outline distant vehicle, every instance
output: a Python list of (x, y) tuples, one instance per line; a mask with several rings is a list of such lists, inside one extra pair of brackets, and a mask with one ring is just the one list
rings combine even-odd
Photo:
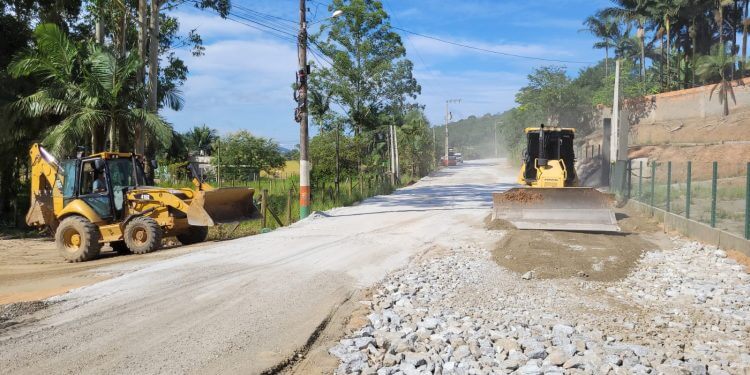
[(462, 154), (460, 153), (455, 153), (455, 155), (454, 155), (456, 159), (457, 164), (462, 164), (463, 162)]
[(457, 159), (455, 155), (449, 155), (447, 161), (445, 157), (446, 156), (441, 157), (441, 164), (445, 166), (456, 166), (457, 164)]

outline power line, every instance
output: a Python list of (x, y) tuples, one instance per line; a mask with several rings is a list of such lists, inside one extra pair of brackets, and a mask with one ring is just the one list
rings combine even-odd
[(552, 62), (575, 64), (593, 64), (593, 62), (585, 61), (581, 61), (565, 60), (542, 58), (509, 53), (484, 48), (451, 41), (432, 36), (426, 35), (402, 28), (394, 26), (392, 28), (411, 34), (429, 39), (448, 44), (460, 47), (479, 51), (489, 53), (511, 57), (533, 60)]

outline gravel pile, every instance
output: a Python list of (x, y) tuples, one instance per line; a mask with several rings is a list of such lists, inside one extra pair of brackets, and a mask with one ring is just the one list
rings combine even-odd
[(748, 274), (722, 251), (695, 243), (675, 240), (675, 250), (645, 253), (637, 269), (622, 281), (601, 283), (577, 279), (540, 280), (508, 271), (494, 263), (485, 249), (469, 245), (452, 249), (443, 255), (421, 260), (398, 272), (389, 275), (376, 290), (371, 301), (365, 301), (372, 309), (367, 326), (349, 335), (328, 351), (341, 361), (336, 373), (391, 374), (491, 374), (495, 373), (544, 374), (564, 373), (583, 374), (750, 374), (750, 286)]

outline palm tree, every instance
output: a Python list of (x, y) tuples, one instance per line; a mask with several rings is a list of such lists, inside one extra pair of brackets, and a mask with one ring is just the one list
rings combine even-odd
[(583, 22), (589, 32), (602, 40), (594, 44), (594, 48), (599, 49), (605, 49), (605, 75), (608, 76), (609, 58), (609, 49), (615, 47), (614, 41), (620, 34), (619, 26), (617, 22), (610, 18), (601, 18), (593, 16), (590, 16)]
[(220, 138), (216, 129), (213, 129), (204, 124), (200, 126), (196, 126), (185, 134), (187, 146), (198, 151), (203, 151), (210, 155), (213, 143)]
[[(38, 91), (11, 104), (11, 108), (22, 116), (33, 118), (48, 118), (57, 124), (46, 135), (43, 142), (60, 155), (66, 154), (91, 136), (91, 151), (96, 152), (106, 149), (104, 135), (109, 129), (109, 150), (115, 149), (115, 131), (128, 132), (138, 123), (144, 124), (148, 133), (162, 144), (168, 144), (172, 134), (170, 125), (157, 115), (134, 106), (144, 93), (143, 87), (135, 79), (137, 71), (141, 64), (139, 57), (133, 54), (123, 57), (118, 57), (98, 44), (88, 43), (83, 44), (72, 41), (55, 24), (40, 24), (34, 31), (35, 48), (17, 57), (7, 69), (15, 77), (38, 77), (41, 83)], [(129, 145), (119, 144), (121, 149), (127, 149)]]
[(602, 9), (597, 15), (598, 17), (609, 18), (616, 18), (628, 23), (633, 23), (637, 25), (637, 36), (640, 42), (640, 71), (641, 79), (645, 81), (645, 23), (648, 17), (648, 12), (647, 8), (648, 0), (613, 0), (618, 6)]
[(718, 97), (721, 104), (723, 104), (723, 113), (726, 117), (729, 113), (729, 108), (728, 99), (730, 95), (735, 104), (736, 100), (730, 80), (726, 77), (727, 73), (735, 63), (737, 59), (733, 56), (726, 55), (722, 45), (718, 45), (714, 54), (701, 57), (697, 65), (697, 73), (699, 77), (705, 81), (713, 81), (717, 76), (721, 79), (713, 86), (710, 92), (710, 99), (718, 88)]
[(650, 12), (655, 28), (660, 30), (663, 29), (666, 37), (666, 52), (667, 88), (671, 87), (671, 45), (672, 35), (671, 28), (673, 19), (677, 16), (681, 9), (687, 5), (687, 0), (653, 0), (647, 4), (646, 9), (649, 14)]

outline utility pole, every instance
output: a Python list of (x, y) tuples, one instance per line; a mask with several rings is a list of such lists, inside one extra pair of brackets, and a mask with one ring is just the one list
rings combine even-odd
[(432, 128), (433, 141), (432, 150), (433, 162), (437, 163), (437, 158), (436, 149), (437, 145), (436, 142), (436, 138), (435, 127), (434, 126), (430, 127)]
[(618, 58), (616, 61), (613, 106), (613, 112), (611, 124), (610, 147), (610, 162), (613, 163), (618, 160), (619, 140), (619, 128), (620, 118), (619, 101), (620, 97), (619, 93), (620, 75), (620, 61)]
[(394, 124), (393, 126), (392, 124), (393, 131), (394, 147), (395, 157), (394, 155), (395, 165), (395, 178), (397, 182), (400, 182), (400, 164), (399, 157), (398, 142), (397, 129)]
[(295, 115), (296, 119), (300, 124), (300, 195), (299, 199), (300, 207), (300, 219), (306, 218), (310, 213), (310, 198), (311, 194), (310, 183), (310, 172), (308, 148), (308, 120), (307, 97), (307, 76), (309, 72), (307, 61), (307, 38), (306, 5), (305, 0), (300, 0), (299, 7), (300, 29), (298, 37), (298, 53), (297, 92), (296, 99), (298, 104)]
[(497, 127), (501, 125), (502, 123), (502, 121), (498, 121), (498, 123), (494, 125), (494, 141), (495, 157), (496, 159), (499, 157), (498, 148), (497, 131)]
[(445, 149), (444, 162), (446, 166), (448, 165), (449, 155), (449, 137), (448, 124), (451, 119), (451, 115), (449, 109), (449, 103), (460, 103), (461, 99), (450, 99), (446, 101), (446, 109), (445, 132)]

